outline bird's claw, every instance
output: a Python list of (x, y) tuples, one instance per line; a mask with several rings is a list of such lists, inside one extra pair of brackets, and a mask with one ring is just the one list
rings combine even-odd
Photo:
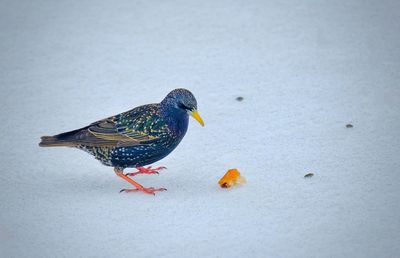
[(139, 171), (135, 172), (127, 173), (124, 175), (129, 176), (135, 176), (139, 174), (159, 174), (159, 171), (167, 168), (163, 166), (156, 168), (152, 169), (152, 167), (150, 166), (146, 168), (144, 167), (139, 167), (135, 168)]
[(124, 189), (120, 190), (120, 193), (124, 192), (128, 193), (129, 192), (141, 192), (149, 194), (155, 195), (155, 192), (162, 191), (167, 191), (167, 189), (165, 188), (158, 188), (151, 187), (147, 188), (142, 188), (128, 189)]

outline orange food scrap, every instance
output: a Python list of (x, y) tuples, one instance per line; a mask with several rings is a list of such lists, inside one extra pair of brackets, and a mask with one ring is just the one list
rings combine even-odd
[(246, 179), (245, 178), (241, 176), (240, 172), (236, 169), (229, 169), (225, 174), (219, 181), (219, 185), (223, 188), (229, 188), (235, 185), (240, 184), (244, 184), (246, 183)]

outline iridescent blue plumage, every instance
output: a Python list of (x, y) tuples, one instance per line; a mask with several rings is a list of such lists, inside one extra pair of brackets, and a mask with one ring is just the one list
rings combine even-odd
[(126, 112), (93, 123), (85, 127), (72, 131), (53, 136), (46, 136), (42, 137), (42, 141), (39, 145), (44, 147), (61, 146), (75, 147), (86, 151), (91, 154), (105, 165), (114, 167), (117, 171), (121, 171), (125, 168), (130, 167), (142, 167), (146, 165), (151, 164), (163, 158), (173, 151), (183, 138), (186, 133), (188, 126), (188, 117), (191, 115), (204, 126), (203, 122), (197, 112), (197, 103), (195, 98), (191, 92), (185, 89), (176, 89), (171, 92), (159, 103), (140, 106)]

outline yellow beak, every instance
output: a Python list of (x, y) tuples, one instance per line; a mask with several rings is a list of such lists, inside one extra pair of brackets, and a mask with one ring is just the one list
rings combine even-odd
[(189, 114), (203, 126), (204, 126), (204, 122), (199, 114), (197, 110), (195, 110), (189, 113)]

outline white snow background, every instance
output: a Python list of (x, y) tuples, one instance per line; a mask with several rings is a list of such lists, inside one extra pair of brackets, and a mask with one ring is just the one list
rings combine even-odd
[[(0, 257), (400, 257), (400, 115), (400, 1), (325, 1), (315, 0), (291, 1), (6, 1), (0, 2), (0, 81), (1, 94), (0, 203)], [(188, 133), (175, 151), (156, 165), (165, 165), (169, 169), (158, 175), (142, 175), (135, 178), (145, 186), (165, 187), (169, 190), (153, 196), (140, 193), (117, 193), (129, 185), (114, 174), (112, 168), (103, 166), (91, 156), (79, 150), (64, 148), (38, 148), (39, 137), (75, 129), (142, 104), (160, 102), (168, 92), (176, 87), (186, 87), (194, 93), (206, 125), (204, 129), (191, 118)], [(228, 168), (238, 168), (249, 181), (246, 185), (227, 190), (219, 188), (217, 182)], [(310, 172), (316, 175), (307, 179), (302, 176)], [(240, 102), (236, 100), (239, 95), (245, 99)], [(345, 128), (349, 122), (354, 128)]]

